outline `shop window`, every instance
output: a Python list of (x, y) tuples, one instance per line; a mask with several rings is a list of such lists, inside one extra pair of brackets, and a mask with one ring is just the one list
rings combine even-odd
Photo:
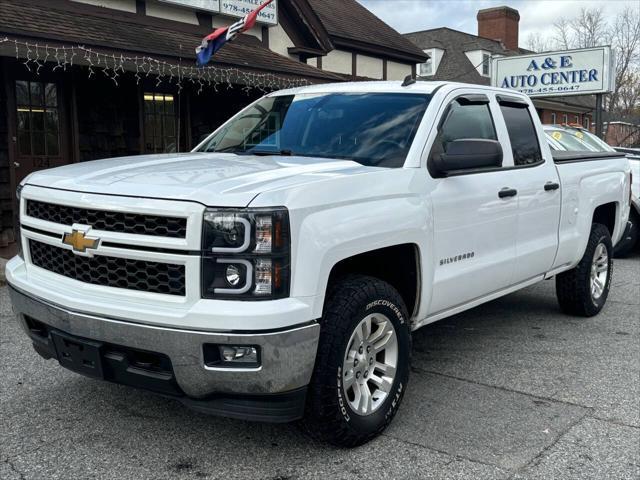
[(177, 152), (176, 140), (177, 136), (177, 118), (174, 97), (172, 94), (151, 93), (144, 93), (144, 105), (145, 151), (148, 153), (154, 153)]
[(31, 81), (16, 81), (17, 129), (18, 153), (22, 156), (58, 156), (60, 152), (59, 122), (57, 89), (55, 84)]
[(556, 124), (557, 122), (557, 116), (555, 112), (552, 112), (551, 115), (551, 124)]
[(563, 114), (563, 124), (568, 124), (568, 116), (567, 114)]

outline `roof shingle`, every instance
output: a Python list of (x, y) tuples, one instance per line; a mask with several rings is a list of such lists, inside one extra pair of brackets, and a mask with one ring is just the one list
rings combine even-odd
[[(157, 20), (145, 23), (139, 16), (125, 12), (105, 13), (106, 9), (84, 5), (80, 9), (71, 2), (52, 0), (46, 2), (29, 0), (0, 0), (0, 33), (60, 42), (72, 42), (80, 45), (113, 49), (119, 52), (131, 52), (150, 56), (154, 55), (181, 58), (183, 63), (195, 62), (194, 48), (200, 44), (203, 36), (207, 32), (198, 26), (183, 26), (171, 21)], [(247, 35), (241, 35), (233, 42), (227, 44), (215, 55), (213, 64), (265, 71), (326, 81), (339, 81), (340, 77), (278, 54), (264, 47), (257, 38)]]
[(426, 59), (426, 55), (410, 41), (360, 4), (355, 0), (307, 0), (331, 37), (335, 39), (345, 39), (370, 45), (380, 50), (386, 50), (400, 54), (404, 57), (409, 57), (415, 61), (422, 61)]

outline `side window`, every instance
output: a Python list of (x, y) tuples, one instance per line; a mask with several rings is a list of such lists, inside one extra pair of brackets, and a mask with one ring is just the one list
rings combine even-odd
[(520, 166), (536, 164), (542, 162), (542, 156), (534, 124), (528, 108), (519, 105), (501, 104), (501, 109), (510, 139), (514, 161), (514, 165)]
[(449, 143), (455, 140), (462, 139), (484, 139), (497, 140), (496, 133), (488, 104), (482, 103), (470, 103), (464, 104), (464, 101), (456, 100), (450, 104), (438, 138), (436, 141), (440, 142), (441, 152), (447, 152), (447, 148)]

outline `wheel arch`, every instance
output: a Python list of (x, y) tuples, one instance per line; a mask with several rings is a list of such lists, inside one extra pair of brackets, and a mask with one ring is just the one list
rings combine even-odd
[(418, 313), (420, 302), (422, 278), (420, 248), (416, 243), (404, 243), (367, 251), (342, 259), (334, 264), (330, 271), (325, 292), (325, 302), (332, 286), (347, 276), (354, 274), (366, 275), (380, 279), (388, 283), (396, 289), (404, 301), (411, 319)]

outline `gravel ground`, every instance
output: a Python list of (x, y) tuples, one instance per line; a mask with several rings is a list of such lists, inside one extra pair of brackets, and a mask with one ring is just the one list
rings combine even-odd
[(383, 436), (360, 448), (345, 451), (311, 441), (293, 425), (262, 425), (205, 416), (188, 410), (177, 403), (142, 391), (83, 378), (37, 356), (12, 317), (6, 287), (0, 289), (0, 479), (76, 479), (94, 478), (135, 479), (287, 479), (310, 478), (556, 479), (640, 479), (640, 255), (616, 262), (612, 292), (605, 310), (595, 319), (570, 318), (559, 313), (551, 280), (427, 327), (414, 334), (414, 361), (411, 382), (398, 416)]

